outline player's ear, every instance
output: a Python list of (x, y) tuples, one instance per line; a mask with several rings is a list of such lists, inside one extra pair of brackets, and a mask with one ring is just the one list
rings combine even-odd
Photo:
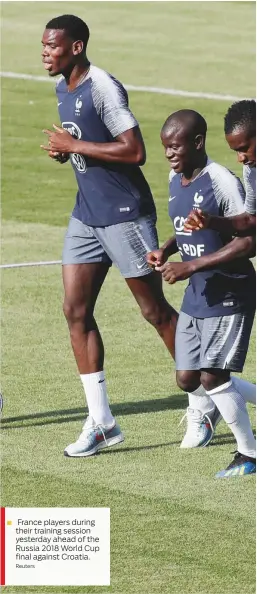
[(79, 40), (77, 41), (75, 41), (72, 46), (73, 54), (74, 55), (79, 55), (83, 53), (84, 49), (84, 45), (83, 41)]
[(204, 136), (200, 134), (195, 137), (195, 145), (197, 150), (199, 150), (203, 148), (204, 146)]

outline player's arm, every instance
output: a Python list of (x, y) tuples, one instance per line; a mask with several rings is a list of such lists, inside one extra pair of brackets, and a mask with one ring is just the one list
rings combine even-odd
[(224, 246), (219, 250), (211, 254), (204, 256), (204, 255), (197, 259), (188, 262), (191, 266), (190, 268), (191, 274), (197, 272), (209, 270), (229, 263), (239, 258), (248, 257), (252, 257), (255, 253), (255, 237), (251, 236), (245, 237), (239, 237), (235, 238), (230, 242)]
[(48, 146), (41, 145), (41, 148), (49, 152), (66, 153), (78, 153), (92, 159), (101, 160), (107, 162), (112, 162), (141, 165), (145, 163), (146, 156), (144, 143), (142, 137), (139, 127), (133, 128), (124, 132), (115, 138), (114, 142), (106, 143), (96, 143), (79, 140), (72, 137), (69, 132), (53, 124), (55, 132), (48, 129), (43, 131), (48, 135), (49, 142)]
[(116, 137), (114, 142), (108, 143), (96, 143), (80, 141), (81, 140), (76, 141), (75, 150), (71, 151), (87, 156), (86, 157), (107, 162), (112, 162), (139, 165), (144, 165), (146, 158), (145, 146), (143, 140), (139, 127), (137, 127), (127, 130)]
[(170, 284), (174, 284), (178, 281), (187, 279), (195, 273), (213, 269), (229, 263), (239, 258), (246, 257), (251, 257), (255, 255), (255, 247), (256, 239), (252, 235), (247, 237), (239, 237), (235, 238), (229, 243), (216, 252), (185, 262), (168, 262), (161, 266), (157, 266), (155, 269), (162, 273), (164, 280)]
[(87, 158), (107, 162), (140, 165), (144, 165), (146, 158), (146, 152), (144, 143), (138, 123), (128, 106), (128, 98), (127, 93), (120, 83), (105, 73), (93, 80), (91, 89), (93, 104), (99, 118), (108, 130), (112, 138), (110, 142), (103, 143), (80, 140), (71, 137), (68, 132), (54, 125), (54, 131), (46, 130), (45, 131), (49, 138), (49, 143), (51, 150), (76, 153), (83, 155)]
[(256, 219), (255, 215), (245, 212), (235, 216), (226, 218), (218, 216), (213, 216), (199, 209), (197, 209), (190, 212), (185, 222), (184, 229), (187, 231), (195, 231), (210, 228), (222, 234), (230, 236), (235, 235), (241, 236), (252, 235), (256, 234)]
[(161, 248), (148, 252), (146, 257), (148, 263), (150, 267), (155, 268), (163, 265), (167, 260), (170, 256), (178, 252), (178, 248), (175, 235), (167, 240)]
[(49, 142), (49, 146), (41, 145), (41, 148), (49, 152), (64, 153), (78, 153), (92, 159), (101, 160), (107, 162), (113, 162), (130, 164), (143, 165), (146, 159), (145, 147), (140, 130), (138, 126), (124, 132), (115, 138), (114, 142), (106, 143), (95, 143), (74, 139), (66, 130), (54, 125), (55, 132), (47, 129), (43, 131), (48, 135)]
[[(200, 272), (225, 265), (239, 258), (252, 256), (255, 248), (255, 239), (252, 235), (245, 237), (238, 237), (234, 239), (215, 252), (199, 258), (180, 263), (167, 263), (159, 269), (166, 281), (172, 284), (178, 280), (185, 280), (195, 273)], [(215, 165), (210, 172), (212, 179), (213, 187), (219, 210), (224, 219), (244, 214), (244, 200), (245, 196), (243, 187), (239, 179), (228, 171)]]

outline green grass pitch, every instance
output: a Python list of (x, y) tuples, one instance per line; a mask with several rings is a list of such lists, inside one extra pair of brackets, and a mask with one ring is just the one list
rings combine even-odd
[[(9, 269), (2, 271), (2, 299), (3, 311), (2, 348), (3, 354), (2, 373), (5, 402), (2, 429), (2, 505), (11, 507), (106, 506), (111, 508), (111, 587), (4, 587), (5, 593), (130, 594), (253, 594), (255, 590), (254, 477), (216, 482), (214, 474), (231, 460), (235, 443), (225, 424), (221, 423), (210, 447), (197, 451), (179, 451), (183, 428), (177, 427), (186, 407), (186, 397), (175, 385), (174, 365), (154, 331), (141, 319), (138, 309), (118, 272), (111, 269), (99, 299), (96, 315), (105, 341), (107, 381), (112, 408), (126, 435), (125, 445), (90, 459), (68, 459), (63, 456), (63, 448), (78, 435), (85, 415), (83, 394), (70, 347), (68, 334), (61, 307), (63, 293), (60, 266)], [(125, 83), (242, 96), (254, 96), (254, 3), (246, 2), (4, 2), (2, 8), (2, 70), (45, 75), (41, 65), (41, 36), (46, 22), (58, 13), (74, 13), (88, 21), (91, 32), (89, 57), (95, 64), (110, 71)], [(3, 263), (60, 259), (64, 232), (75, 197), (75, 181), (70, 167), (53, 163), (39, 148), (43, 138), (42, 129), (58, 122), (55, 97), (50, 84), (31, 81), (2, 79), (2, 169)], [(130, 92), (130, 105), (140, 123), (146, 144), (148, 158), (144, 171), (156, 199), (160, 240), (164, 240), (172, 233), (167, 211), (167, 167), (159, 138), (161, 124), (172, 111), (185, 107), (195, 108), (207, 118), (209, 130), (207, 148), (210, 156), (241, 175), (241, 170), (223, 138), (223, 116), (230, 102)], [(255, 351), (253, 335), (243, 377), (255, 382)], [(166, 296), (176, 308), (180, 307), (184, 284), (164, 288)], [(254, 407), (248, 408), (254, 421)]]

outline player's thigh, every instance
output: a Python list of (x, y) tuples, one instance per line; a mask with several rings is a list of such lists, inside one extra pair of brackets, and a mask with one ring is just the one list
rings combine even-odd
[(139, 278), (152, 272), (147, 263), (146, 256), (147, 253), (158, 248), (158, 239), (156, 227), (156, 221), (155, 217), (151, 215), (138, 218), (136, 221), (130, 221), (103, 228), (98, 228), (94, 229), (95, 234), (111, 261), (117, 266), (121, 273), (126, 279), (131, 278)]
[(85, 303), (89, 306), (93, 307), (109, 268), (111, 265), (111, 260), (100, 243), (93, 233), (93, 229), (75, 218), (71, 217), (64, 242), (63, 255), (63, 281), (65, 293), (65, 303), (74, 306), (80, 303)]
[(69, 223), (67, 231), (65, 236), (63, 250), (62, 261), (63, 265), (80, 264), (105, 263), (111, 266), (112, 262), (105, 250), (96, 236), (95, 236), (93, 228), (85, 224), (73, 217), (71, 217)]
[[(167, 311), (171, 309), (164, 296), (162, 288), (162, 280), (161, 275), (153, 272), (147, 263), (146, 255), (148, 252), (158, 248), (158, 240), (155, 216), (147, 215), (136, 220), (108, 227), (108, 228), (95, 230), (98, 237), (112, 261), (118, 267), (146, 318), (156, 318), (159, 312)], [(173, 310), (175, 318), (178, 314)]]
[(89, 310), (93, 311), (98, 295), (109, 269), (109, 265), (105, 263), (78, 264), (69, 264), (63, 265), (62, 270), (64, 290), (64, 309), (75, 308), (81, 306), (85, 306)]
[(250, 311), (247, 313), (237, 313), (230, 316), (225, 316), (204, 319), (202, 338), (201, 353), (201, 369), (220, 369), (241, 372), (243, 369), (249, 345), (254, 316), (254, 312)]
[(176, 329), (175, 344), (175, 360), (177, 372), (186, 370), (191, 371), (198, 371), (200, 367), (201, 337), (203, 320), (194, 318), (183, 312), (180, 312)]

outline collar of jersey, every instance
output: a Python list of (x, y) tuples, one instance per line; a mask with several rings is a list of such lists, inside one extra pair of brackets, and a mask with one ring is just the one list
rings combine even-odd
[(214, 162), (207, 156), (207, 162), (205, 166), (192, 181), (189, 182), (186, 186), (182, 185), (182, 177), (183, 173), (179, 174), (180, 176), (180, 184), (182, 188), (185, 188), (190, 186), (191, 185), (206, 172), (207, 167), (212, 163)]

